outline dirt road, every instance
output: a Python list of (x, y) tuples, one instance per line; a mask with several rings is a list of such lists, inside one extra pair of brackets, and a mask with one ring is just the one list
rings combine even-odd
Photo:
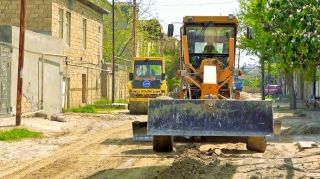
[[(303, 140), (320, 142), (320, 126), (319, 111), (307, 111), (305, 117), (298, 117), (293, 111), (275, 110), (274, 116), (283, 123), (283, 135), (281, 141), (268, 142), (266, 153), (258, 153), (247, 151), (244, 144), (212, 144), (208, 145), (193, 144), (175, 145), (173, 153), (157, 153), (152, 150), (152, 144), (148, 142), (132, 142), (132, 135), (131, 122), (135, 120), (146, 120), (146, 116), (133, 116), (121, 113), (117, 114), (94, 115), (82, 114), (68, 114), (67, 119), (64, 123), (46, 120), (42, 118), (22, 118), (23, 126), (35, 130), (44, 132), (46, 137), (39, 139), (30, 139), (17, 142), (0, 142), (0, 178), (107, 178), (154, 179), (187, 178), (211, 178), (289, 178), (320, 178), (320, 148), (314, 147), (300, 150), (295, 143)], [(0, 129), (10, 128), (10, 124), (14, 124), (13, 120), (0, 120)], [(308, 136), (301, 136), (304, 130)]]

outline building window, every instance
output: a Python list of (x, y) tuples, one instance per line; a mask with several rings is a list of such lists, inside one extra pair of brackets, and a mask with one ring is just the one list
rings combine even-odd
[(71, 14), (70, 12), (66, 12), (66, 43), (69, 47), (70, 45), (70, 38), (71, 24)]
[(58, 36), (59, 38), (63, 38), (63, 9), (59, 9), (58, 18)]
[(82, 74), (82, 103), (87, 103), (87, 97), (86, 99), (87, 89), (87, 85), (86, 81), (87, 79), (87, 75), (86, 74)]
[(87, 24), (87, 19), (83, 19), (82, 34), (82, 45), (83, 49), (86, 49), (86, 38)]

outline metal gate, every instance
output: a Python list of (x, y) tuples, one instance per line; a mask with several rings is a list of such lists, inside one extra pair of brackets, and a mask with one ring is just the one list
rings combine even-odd
[(11, 111), (10, 96), (11, 96), (10, 92), (11, 86), (10, 79), (11, 69), (10, 65), (11, 57), (11, 47), (0, 45), (0, 117), (4, 117), (8, 115)]

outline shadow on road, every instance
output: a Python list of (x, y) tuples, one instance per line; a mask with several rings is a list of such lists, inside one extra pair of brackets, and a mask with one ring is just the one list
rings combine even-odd
[(109, 138), (107, 139), (100, 144), (107, 145), (148, 145), (152, 146), (152, 142), (146, 141), (144, 142), (143, 140), (142, 142), (138, 141), (133, 141), (133, 139), (131, 138)]
[(237, 149), (239, 150), (235, 149), (231, 149), (233, 150), (227, 149), (221, 149), (221, 153), (222, 152), (225, 154), (230, 154), (234, 155), (243, 154), (250, 154), (259, 153), (257, 152), (256, 152), (248, 150), (241, 150)]
[(154, 155), (154, 154), (167, 157), (168, 158), (173, 158), (175, 154), (176, 155), (177, 155), (180, 153), (178, 152), (173, 151), (169, 152), (155, 152), (152, 147), (151, 145), (149, 149), (137, 149), (129, 150), (122, 152), (123, 154), (134, 155), (132, 154), (137, 155), (152, 155), (150, 154)]

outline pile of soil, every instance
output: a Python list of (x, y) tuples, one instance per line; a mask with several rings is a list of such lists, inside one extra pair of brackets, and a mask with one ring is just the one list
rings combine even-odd
[(220, 149), (210, 149), (206, 151), (201, 151), (196, 147), (193, 148), (187, 148), (181, 155), (177, 156), (171, 166), (161, 171), (159, 171), (151, 178), (156, 179), (165, 179), (169, 178), (182, 179), (210, 179), (218, 177), (230, 178), (237, 168), (229, 162), (224, 162), (222, 158), (226, 156), (222, 153)]
[(291, 127), (287, 129), (281, 131), (281, 135), (316, 135), (320, 134), (320, 127), (319, 123), (314, 123), (310, 122), (312, 123), (308, 123), (300, 124), (301, 125)]

